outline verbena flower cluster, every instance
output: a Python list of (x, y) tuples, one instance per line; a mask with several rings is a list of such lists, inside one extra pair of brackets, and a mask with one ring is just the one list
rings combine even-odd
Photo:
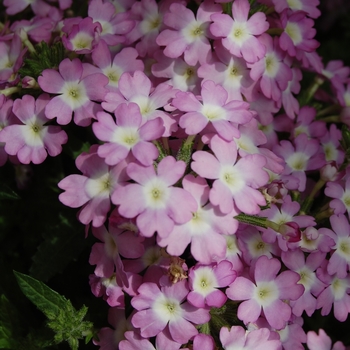
[[(35, 16), (28, 20), (15, 20), (4, 25), (0, 34), (0, 164), (40, 164), (49, 156), (59, 156), (71, 136), (67, 125), (74, 124), (91, 132), (96, 142), (75, 159), (76, 173), (66, 175), (57, 185), (61, 190), (59, 200), (68, 207), (79, 208), (78, 219), (96, 239), (88, 262), (95, 267), (90, 279), (92, 293), (110, 305), (109, 320), (111, 325), (100, 330), (94, 342), (101, 350), (192, 349), (241, 349), (298, 350), (307, 345), (310, 350), (331, 349), (332, 342), (324, 330), (304, 332), (303, 317), (311, 317), (318, 309), (323, 317), (332, 313), (339, 322), (345, 321), (350, 313), (350, 170), (348, 153), (350, 116), (350, 69), (338, 60), (323, 62), (316, 50), (320, 44), (315, 40), (314, 20), (320, 16), (319, 0), (233, 0), (209, 0), (194, 2), (183, 0), (90, 0), (85, 17), (74, 16), (69, 10), (73, 0), (48, 1), (3, 0), (9, 19), (29, 6)], [(63, 46), (63, 55), (57, 65), (53, 64), (31, 76), (24, 73), (39, 46), (49, 48)], [(333, 349), (345, 349), (344, 343), (338, 342)]]

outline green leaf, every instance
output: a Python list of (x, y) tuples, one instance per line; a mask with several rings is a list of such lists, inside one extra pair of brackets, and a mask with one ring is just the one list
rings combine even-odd
[(78, 350), (79, 343), (79, 339), (86, 337), (85, 342), (86, 343), (94, 336), (93, 323), (84, 320), (88, 309), (85, 305), (78, 311), (73, 307), (69, 300), (66, 304), (65, 308), (61, 310), (59, 315), (55, 319), (48, 321), (48, 326), (56, 333), (55, 337), (55, 341), (57, 344), (66, 341), (73, 350)]
[(35, 46), (36, 52), (32, 53), (29, 57), (24, 60), (24, 64), (18, 72), (23, 76), (30, 76), (36, 79), (41, 75), (42, 71), (46, 69), (54, 69), (58, 67), (60, 63), (65, 57), (65, 50), (63, 44), (60, 42), (58, 42), (49, 46), (44, 41)]
[(18, 336), (20, 328), (18, 320), (20, 316), (13, 305), (8, 300), (5, 295), (1, 295), (0, 300), (0, 349), (18, 349), (18, 344), (16, 340)]
[(30, 271), (31, 276), (42, 281), (46, 282), (53, 276), (58, 273), (63, 271), (66, 266), (74, 259), (78, 257), (86, 245), (84, 237), (83, 226), (76, 227), (70, 224), (68, 219), (62, 215), (59, 216), (60, 223), (53, 227), (47, 229), (47, 234), (44, 235), (44, 240), (38, 247), (36, 254), (32, 257), (33, 261)]
[(69, 346), (74, 350), (78, 350), (79, 343), (79, 339), (86, 337), (86, 341), (90, 340), (95, 334), (92, 322), (84, 321), (88, 309), (85, 305), (78, 311), (72, 306), (71, 302), (41, 282), (27, 275), (14, 271), (16, 278), (21, 289), (28, 299), (30, 300), (46, 315), (49, 320), (47, 324), (54, 332), (55, 334), (53, 343), (58, 344), (64, 341), (68, 342)]
[(14, 271), (15, 276), (20, 287), (22, 291), (29, 300), (38, 307), (38, 309), (44, 313), (49, 319), (53, 319), (58, 316), (60, 312), (65, 306), (67, 302), (67, 299), (48, 287), (43, 283), (27, 275)]
[(0, 184), (0, 200), (3, 199), (9, 199), (16, 200), (20, 199), (20, 196), (9, 187), (8, 186), (4, 184)]

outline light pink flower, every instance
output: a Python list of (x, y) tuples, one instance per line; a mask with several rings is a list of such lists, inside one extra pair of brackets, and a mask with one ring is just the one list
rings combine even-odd
[(156, 40), (157, 44), (161, 46), (165, 46), (164, 50), (164, 54), (171, 58), (176, 58), (184, 54), (184, 59), (187, 64), (194, 66), (197, 62), (204, 63), (208, 62), (211, 56), (211, 47), (208, 38), (211, 37), (209, 30), (209, 26), (211, 22), (210, 17), (212, 14), (221, 12), (221, 7), (208, 0), (201, 3), (198, 9), (196, 19), (193, 11), (178, 3), (174, 3), (170, 6), (169, 11), (164, 17), (164, 22), (170, 29), (163, 30), (158, 36)]
[(280, 340), (273, 339), (270, 335), (271, 335), (270, 330), (267, 328), (256, 329), (248, 332), (241, 326), (232, 326), (230, 330), (226, 327), (222, 327), (220, 331), (220, 339), (221, 343), (225, 349), (230, 350), (238, 349), (243, 350), (281, 350), (282, 348)]
[(294, 141), (295, 147), (291, 142), (286, 140), (281, 140), (280, 145), (276, 145), (273, 150), (277, 155), (285, 160), (286, 165), (282, 175), (293, 175), (299, 179), (299, 184), (298, 191), (304, 191), (306, 186), (306, 176), (305, 171), (319, 169), (325, 164), (324, 154), (320, 152), (320, 146), (318, 141), (314, 139), (308, 139), (306, 134), (302, 133), (295, 138)]
[(115, 165), (126, 158), (131, 152), (135, 158), (143, 165), (148, 166), (152, 165), (154, 160), (158, 157), (159, 153), (155, 145), (149, 141), (155, 140), (161, 137), (164, 131), (163, 121), (159, 117), (143, 123), (141, 114), (138, 106), (134, 103), (127, 104), (125, 103), (118, 106), (115, 112), (116, 121), (115, 123), (111, 115), (104, 112), (98, 112), (97, 116), (98, 122), (93, 123), (93, 130), (97, 138), (106, 142), (98, 147), (98, 155), (104, 159), (108, 165)]
[(327, 335), (323, 329), (319, 329), (318, 334), (317, 333), (313, 331), (309, 331), (307, 334), (307, 345), (310, 350), (344, 350), (346, 349), (344, 345), (341, 341), (337, 341), (332, 348), (332, 342), (331, 338)]
[(328, 197), (333, 198), (330, 203), (330, 207), (334, 210), (334, 214), (344, 214), (345, 212), (350, 213), (350, 177), (347, 176), (345, 181), (339, 182), (330, 182), (332, 181), (327, 182), (327, 185), (324, 192)]
[(141, 285), (138, 291), (139, 295), (134, 297), (131, 302), (132, 306), (137, 310), (136, 314), (132, 317), (132, 322), (135, 327), (140, 328), (142, 337), (150, 337), (155, 336), (167, 328), (173, 340), (181, 344), (187, 343), (189, 339), (198, 334), (198, 332), (193, 323), (197, 325), (208, 322), (210, 318), (209, 310), (205, 309), (199, 309), (186, 302), (184, 302), (189, 291), (187, 286), (187, 282), (183, 280), (169, 286), (164, 286), (160, 288), (154, 283), (145, 283)]
[(100, 33), (102, 29), (100, 24), (97, 22), (93, 22), (92, 18), (86, 17), (76, 24), (65, 26), (63, 26), (62, 31), (66, 34), (62, 36), (62, 41), (67, 50), (73, 51), (79, 54), (87, 54), (92, 52), (98, 41)]
[(32, 161), (35, 165), (41, 163), (46, 159), (47, 155), (56, 156), (62, 152), (62, 145), (67, 142), (68, 138), (67, 134), (58, 126), (48, 125), (44, 124), (49, 121), (45, 114), (45, 108), (50, 100), (49, 94), (42, 94), (36, 100), (30, 95), (24, 95), (22, 99), (15, 100), (13, 106), (13, 112), (18, 118), (22, 124), (15, 124), (6, 126), (0, 133), (0, 142), (5, 142), (5, 151), (10, 155), (16, 155), (22, 164), (28, 164)]
[(127, 173), (131, 179), (136, 182), (119, 188), (115, 191), (112, 197), (113, 204), (119, 205), (118, 211), (121, 215), (127, 218), (133, 218), (137, 216), (136, 221), (138, 227), (142, 235), (146, 237), (150, 237), (157, 231), (158, 235), (162, 237), (168, 236), (175, 224), (182, 224), (189, 221), (192, 217), (192, 213), (197, 211), (197, 204), (191, 194), (184, 189), (172, 186), (183, 176), (186, 165), (183, 161), (177, 161), (171, 156), (167, 156), (161, 160), (157, 168), (157, 174), (153, 166), (142, 166), (135, 163), (130, 163), (127, 168)]
[(79, 219), (82, 223), (87, 225), (91, 222), (94, 227), (99, 227), (105, 222), (107, 214), (111, 207), (110, 198), (112, 194), (121, 183), (126, 182), (128, 178), (126, 175), (125, 170), (127, 163), (124, 161), (113, 167), (109, 167), (102, 158), (98, 156), (97, 151), (98, 145), (94, 145), (90, 147), (89, 153), (83, 153), (76, 158), (76, 166), (84, 175), (69, 175), (58, 183), (58, 187), (65, 191), (58, 196), (62, 203), (70, 207), (75, 208), (83, 207), (78, 214)]
[(231, 284), (237, 276), (237, 272), (233, 268), (232, 264), (228, 261), (223, 260), (217, 264), (205, 265), (198, 264), (191, 268), (188, 275), (189, 279), (189, 286), (191, 290), (186, 299), (193, 305), (199, 308), (204, 308), (205, 306), (221, 308), (225, 303), (228, 297), (218, 288), (224, 288)]
[(129, 72), (122, 73), (118, 85), (119, 92), (110, 92), (106, 94), (102, 107), (109, 112), (114, 112), (119, 104), (132, 102), (138, 104), (144, 122), (160, 117), (163, 121), (165, 129), (163, 136), (165, 137), (170, 136), (173, 132), (177, 130), (177, 122), (171, 114), (164, 111), (161, 109), (167, 109), (167, 106), (177, 91), (170, 85), (163, 83), (158, 84), (157, 87), (153, 88), (151, 81), (143, 71), (135, 71), (132, 76)]
[(331, 215), (330, 220), (332, 230), (326, 228), (322, 228), (319, 230), (334, 240), (335, 244), (332, 248), (333, 252), (329, 260), (329, 264), (327, 266), (327, 272), (331, 275), (335, 275), (339, 278), (345, 278), (348, 273), (350, 265), (350, 225), (348, 220), (345, 215), (339, 214), (341, 215)]
[(167, 246), (168, 253), (172, 255), (179, 256), (183, 254), (187, 246), (191, 243), (191, 253), (196, 260), (204, 264), (210, 264), (215, 259), (223, 258), (226, 251), (226, 244), (225, 235), (230, 235), (234, 234), (238, 226), (238, 222), (232, 218), (236, 215), (235, 211), (223, 216), (210, 202), (208, 203), (210, 189), (205, 179), (191, 175), (185, 175), (182, 184), (184, 189), (191, 194), (196, 201), (198, 206), (197, 210), (193, 212), (191, 220), (181, 225), (175, 225), (173, 229), (167, 237), (158, 237), (157, 242), (162, 247)]
[(266, 54), (262, 59), (248, 66), (251, 68), (250, 75), (253, 80), (258, 82), (263, 93), (266, 97), (275, 101), (279, 101), (281, 98), (282, 91), (286, 90), (289, 81), (291, 81), (293, 76), (292, 72), (289, 66), (285, 63), (284, 59), (285, 53), (278, 47), (278, 37), (273, 38), (269, 35), (264, 33), (259, 38), (260, 42), (266, 47)]
[(283, 262), (291, 271), (295, 271), (300, 275), (300, 279), (298, 283), (304, 285), (305, 291), (301, 297), (294, 301), (290, 301), (290, 305), (292, 309), (293, 314), (297, 316), (301, 316), (304, 310), (310, 318), (315, 311), (317, 305), (316, 298), (326, 286), (326, 285), (317, 278), (315, 271), (326, 257), (326, 253), (316, 252), (305, 257), (304, 253), (300, 250), (297, 249), (293, 251), (282, 252), (281, 258)]
[(101, 71), (104, 75), (108, 77), (109, 81), (108, 85), (105, 87), (110, 91), (118, 91), (118, 86), (119, 80), (121, 76), (124, 72), (129, 72), (131, 73), (137, 70), (143, 71), (144, 67), (144, 63), (139, 59), (137, 59), (138, 55), (137, 51), (131, 47), (126, 47), (124, 48), (114, 56), (113, 61), (112, 60), (111, 53), (105, 41), (101, 40), (92, 53), (92, 59), (94, 64), (101, 69)]
[(234, 138), (239, 138), (240, 134), (237, 128), (237, 124), (243, 124), (249, 122), (253, 115), (248, 109), (250, 104), (242, 101), (227, 101), (228, 95), (225, 89), (209, 80), (203, 82), (201, 90), (202, 103), (190, 92), (178, 92), (172, 102), (172, 104), (181, 111), (187, 112), (180, 117), (179, 124), (185, 131), (188, 135), (192, 135), (200, 133), (210, 123), (220, 136), (227, 141), (230, 141)]
[(293, 12), (287, 9), (280, 14), (282, 27), (284, 31), (279, 38), (279, 43), (282, 50), (287, 51), (290, 56), (295, 57), (298, 51), (305, 52), (309, 53), (315, 51), (319, 44), (314, 38), (316, 31), (313, 27), (314, 21), (306, 16), (306, 13), (302, 11)]
[(243, 57), (248, 63), (253, 63), (260, 59), (265, 55), (266, 49), (256, 36), (260, 35), (266, 31), (269, 27), (269, 24), (266, 20), (266, 15), (262, 12), (257, 12), (248, 19), (250, 7), (248, 0), (236, 0), (232, 5), (232, 17), (226, 14), (214, 14), (210, 17), (213, 22), (210, 26), (210, 30), (213, 35), (218, 38), (223, 38), (222, 41), (223, 46), (229, 50), (231, 54), (237, 57)]
[(52, 119), (57, 117), (57, 122), (62, 125), (67, 125), (71, 120), (74, 111), (74, 120), (77, 125), (86, 126), (90, 124), (91, 120), (96, 118), (96, 112), (102, 110), (100, 105), (93, 101), (102, 101), (107, 91), (105, 87), (108, 83), (108, 79), (105, 75), (98, 73), (84, 76), (83, 66), (81, 61), (77, 58), (71, 60), (67, 58), (60, 63), (58, 72), (53, 69), (48, 69), (44, 70), (38, 80), (40, 87), (46, 92), (60, 95), (54, 97), (48, 104), (45, 111), (47, 118)]
[(209, 195), (210, 202), (214, 205), (219, 207), (222, 213), (226, 214), (236, 208), (248, 214), (256, 214), (260, 212), (260, 205), (266, 205), (265, 198), (257, 189), (267, 183), (269, 177), (267, 173), (263, 168), (266, 163), (265, 157), (257, 154), (245, 156), (237, 161), (237, 148), (235, 142), (228, 142), (222, 139), (218, 135), (214, 135), (209, 143), (214, 155), (204, 151), (198, 151), (193, 154), (193, 161), (190, 166), (196, 173), (205, 178), (215, 180)]
[(226, 291), (227, 296), (232, 300), (244, 300), (239, 306), (237, 316), (245, 323), (257, 321), (262, 311), (271, 327), (278, 329), (283, 329), (291, 316), (291, 307), (284, 300), (296, 300), (304, 293), (304, 287), (296, 282), (301, 278), (298, 274), (292, 271), (284, 271), (277, 276), (281, 266), (280, 260), (274, 258), (270, 259), (266, 256), (262, 256), (257, 260), (253, 269), (254, 277), (254, 282), (247, 278), (242, 276), (237, 277)]
[(320, 268), (316, 272), (317, 277), (324, 283), (328, 286), (320, 294), (317, 299), (317, 309), (321, 309), (321, 315), (324, 316), (328, 315), (331, 311), (333, 309), (334, 316), (338, 321), (342, 322), (346, 321), (350, 312), (350, 297), (349, 293), (350, 287), (350, 275), (348, 274), (343, 278), (339, 278), (336, 274), (332, 275), (329, 275), (328, 271), (328, 262), (329, 261), (325, 260)]
[(98, 23), (100, 25), (100, 29), (98, 33), (99, 38), (106, 42), (108, 45), (113, 46), (125, 42), (125, 35), (130, 32), (135, 25), (135, 22), (129, 18), (129, 13), (122, 11), (116, 11), (114, 5), (110, 2), (104, 2), (101, 0), (94, 0), (89, 3), (88, 12), (88, 16), (92, 19), (94, 23)]
[(228, 92), (228, 101), (235, 100), (243, 100), (242, 95), (245, 95), (246, 91), (252, 86), (253, 82), (249, 74), (251, 69), (248, 69), (246, 61), (242, 58), (233, 56), (222, 44), (220, 40), (216, 40), (214, 43), (214, 54), (211, 62), (203, 64), (198, 68), (198, 76), (204, 79), (202, 81), (211, 80), (218, 84), (219, 84)]

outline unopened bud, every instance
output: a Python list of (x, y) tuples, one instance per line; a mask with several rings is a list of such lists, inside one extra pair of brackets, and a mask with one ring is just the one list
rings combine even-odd
[(286, 223), (281, 225), (278, 232), (282, 234), (283, 236), (287, 241), (292, 243), (297, 242), (301, 240), (301, 231), (298, 224), (294, 222), (288, 222)]
[(335, 162), (333, 160), (331, 163), (327, 164), (320, 169), (320, 178), (324, 181), (326, 182), (331, 181), (336, 181), (339, 177), (339, 175), (337, 167)]

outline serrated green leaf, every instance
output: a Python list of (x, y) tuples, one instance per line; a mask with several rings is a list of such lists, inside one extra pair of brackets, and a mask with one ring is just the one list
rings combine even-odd
[(20, 287), (22, 291), (29, 300), (38, 307), (38, 309), (44, 313), (49, 319), (53, 319), (59, 315), (60, 311), (65, 307), (67, 303), (67, 299), (56, 292), (43, 283), (27, 275), (14, 271), (15, 276)]
[(0, 350), (5, 348), (10, 349), (17, 349), (17, 344), (16, 339), (19, 332), (20, 328), (18, 320), (19, 320), (19, 315), (16, 311), (15, 307), (8, 300), (5, 295), (1, 295), (0, 300)]
[(35, 46), (36, 52), (33, 53), (28, 57), (24, 60), (24, 64), (18, 72), (23, 76), (28, 75), (37, 79), (39, 75), (41, 75), (42, 71), (46, 69), (53, 69), (57, 68), (59, 64), (65, 57), (65, 52), (63, 44), (60, 41), (50, 46), (44, 41)]

